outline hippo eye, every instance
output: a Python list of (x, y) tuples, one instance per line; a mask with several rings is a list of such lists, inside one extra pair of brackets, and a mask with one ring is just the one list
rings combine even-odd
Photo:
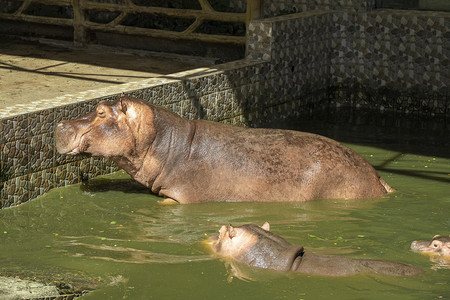
[(104, 110), (99, 110), (97, 113), (98, 117), (103, 118), (106, 116), (106, 115)]

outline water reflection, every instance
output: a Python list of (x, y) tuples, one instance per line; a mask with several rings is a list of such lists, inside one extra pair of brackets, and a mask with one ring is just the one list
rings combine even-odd
[(431, 267), (433, 270), (444, 269), (450, 269), (450, 257), (438, 256), (430, 256), (430, 261), (434, 263), (435, 264)]
[[(52, 275), (66, 269), (75, 274), (79, 269), (104, 279), (110, 276), (130, 279), (120, 287), (93, 299), (148, 299), (149, 295), (160, 299), (203, 298), (229, 298), (233, 299), (296, 298), (303, 293), (307, 299), (350, 298), (405, 299), (417, 297), (433, 298), (448, 297), (448, 262), (433, 257), (434, 262), (408, 249), (411, 242), (419, 236), (429, 236), (448, 228), (448, 175), (449, 166), (447, 140), (439, 146), (435, 143), (445, 131), (432, 138), (438, 128), (430, 130), (430, 137), (422, 137), (418, 134), (427, 130), (421, 128), (415, 138), (412, 126), (404, 146), (403, 134), (384, 134), (385, 127), (378, 129), (372, 124), (363, 125), (369, 129), (344, 127), (344, 114), (340, 127), (334, 127), (327, 121), (318, 122), (320, 128), (334, 134), (327, 135), (345, 142), (353, 142), (358, 139), (372, 146), (350, 145), (381, 170), (381, 175), (398, 191), (383, 198), (359, 200), (322, 200), (303, 203), (211, 203), (169, 206), (158, 205), (160, 199), (133, 181), (123, 172), (94, 179), (84, 184), (52, 190), (46, 195), (15, 208), (0, 211), (0, 262), (20, 275), (53, 266)], [(350, 279), (319, 279), (306, 276), (292, 280), (287, 276), (220, 261), (209, 253), (201, 243), (210, 236), (215, 235), (223, 224), (241, 225), (248, 223), (262, 224), (269, 221), (277, 233), (293, 244), (301, 244), (316, 253), (397, 261), (419, 267), (428, 271), (425, 277), (396, 280), (377, 277), (355, 276)], [(172, 282), (185, 282), (175, 289)], [(419, 156), (422, 152), (434, 156)], [(313, 131), (306, 127), (296, 129)]]
[(153, 252), (147, 249), (139, 249), (131, 247), (126, 247), (118, 245), (120, 243), (124, 243), (127, 241), (113, 240), (107, 240), (112, 243), (111, 245), (101, 244), (93, 244), (82, 242), (78, 242), (77, 240), (71, 239), (71, 240), (59, 243), (61, 247), (66, 249), (58, 251), (73, 257), (86, 257), (90, 259), (96, 259), (121, 263), (145, 264), (148, 263), (175, 263), (199, 261), (210, 260), (211, 256), (191, 255), (193, 256), (179, 255), (172, 255), (170, 254)]

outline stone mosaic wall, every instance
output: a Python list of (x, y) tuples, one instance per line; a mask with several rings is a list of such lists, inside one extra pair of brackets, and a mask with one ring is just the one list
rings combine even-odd
[(53, 132), (55, 127), (62, 119), (72, 119), (93, 110), (100, 100), (114, 100), (122, 93), (144, 99), (152, 103), (164, 106), (187, 118), (205, 118), (245, 126), (250, 118), (250, 111), (254, 111), (255, 104), (252, 100), (253, 83), (262, 80), (265, 64), (260, 61), (244, 60), (218, 66), (214, 69), (199, 69), (173, 74), (164, 79), (155, 78), (56, 98), (51, 100), (37, 101), (26, 106), (18, 105), (0, 111), (0, 166), (1, 208), (17, 205), (43, 194), (52, 188), (77, 183), (102, 174), (107, 174), (119, 169), (107, 159), (86, 158), (81, 156), (69, 156), (61, 155), (55, 150)]
[[(450, 116), (449, 85), (449, 13), (409, 12), (385, 10), (370, 10), (373, 1), (336, 1), (322, 1), (303, 1), (307, 4), (320, 3), (335, 10), (315, 10), (255, 21), (249, 26), (248, 59), (208, 68), (173, 74), (164, 79), (152, 79), (36, 102), (26, 106), (16, 106), (0, 111), (0, 167), (1, 207), (13, 206), (37, 197), (52, 188), (74, 183), (117, 170), (109, 160), (58, 155), (54, 147), (53, 130), (60, 120), (74, 118), (92, 110), (100, 100), (112, 100), (123, 92), (169, 108), (187, 118), (201, 118), (247, 126), (253, 126), (270, 118), (291, 116), (335, 105), (367, 106), (404, 112), (446, 116)], [(304, 2), (286, 0), (272, 3), (297, 4)], [(270, 11), (280, 8), (265, 8)]]
[(261, 20), (250, 24), (248, 44), (249, 58), (255, 59), (259, 57), (269, 62), (268, 70), (263, 83), (259, 88), (257, 96), (263, 99), (263, 104), (265, 108), (283, 105), (282, 115), (287, 115), (313, 109), (318, 106), (328, 104), (326, 90), (330, 82), (330, 70), (332, 30), (333, 26), (332, 20), (333, 12), (327, 11), (311, 12), (282, 16)]
[(376, 10), (365, 14), (351, 14), (344, 12), (334, 14), (334, 22), (341, 25), (333, 41), (333, 58), (331, 62), (331, 81), (337, 92), (334, 96), (337, 103), (348, 103), (348, 91), (360, 96), (353, 98), (351, 105), (369, 105), (391, 110), (413, 113), (436, 114), (448, 114), (450, 110), (448, 98), (449, 94), (450, 72), (449, 66), (450, 50), (450, 39), (449, 25), (450, 13), (442, 12), (429, 12), (389, 10)]
[[(446, 115), (450, 113), (449, 89), (450, 78), (449, 59), (450, 51), (449, 12), (441, 12), (378, 10), (354, 13), (350, 10), (328, 11), (313, 11), (276, 17), (253, 22), (249, 29), (249, 57), (255, 58), (259, 57), (270, 62), (275, 80), (291, 85), (290, 99), (299, 98), (291, 104), (307, 107), (310, 102), (305, 99), (304, 89), (313, 89), (313, 94), (324, 93), (323, 102), (332, 105), (368, 106), (372, 108), (418, 114), (435, 115)], [(283, 74), (287, 74), (290, 67), (292, 72), (289, 79), (283, 78)], [(288, 109), (288, 114), (297, 111)]]
[(58, 106), (33, 112), (0, 118), (0, 149), (1, 163), (0, 167), (1, 207), (6, 207), (19, 204), (47, 192), (50, 188), (62, 186), (80, 181), (84, 177), (88, 178), (110, 172), (112, 165), (105, 160), (98, 160), (94, 163), (94, 159), (83, 159), (79, 157), (70, 157), (58, 155), (54, 146), (53, 130), (58, 121), (64, 118), (71, 118), (93, 109), (92, 103), (86, 102), (63, 106)]

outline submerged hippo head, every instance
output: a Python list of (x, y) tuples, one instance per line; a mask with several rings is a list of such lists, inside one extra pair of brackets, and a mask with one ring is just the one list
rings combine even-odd
[(61, 121), (57, 126), (55, 131), (56, 147), (59, 153), (73, 155), (81, 153), (88, 154), (93, 156), (112, 157), (133, 157), (146, 150), (151, 141), (152, 131), (152, 114), (149, 107), (142, 102), (136, 100), (132, 101), (126, 96), (123, 96), (114, 102), (102, 101), (98, 104), (96, 110), (89, 113), (76, 119), (68, 121)]
[(228, 226), (222, 226), (217, 237), (211, 243), (212, 250), (220, 256), (232, 258), (237, 261), (252, 266), (267, 269), (287, 271), (292, 269), (296, 258), (303, 252), (303, 247), (299, 245), (292, 245), (282, 238), (270, 232), (270, 225), (266, 222), (262, 227), (252, 224), (246, 224), (238, 227)]
[(291, 244), (282, 238), (270, 232), (270, 226), (267, 222), (261, 227), (252, 224), (248, 224), (237, 227), (230, 226), (222, 226), (217, 237), (213, 238), (210, 243), (212, 250), (218, 255), (250, 266), (279, 271), (289, 271), (307, 274), (325, 276), (347, 276), (365, 272), (376, 273), (392, 276), (410, 276), (422, 273), (420, 269), (400, 263), (380, 260), (350, 258), (337, 256), (317, 254), (309, 252), (305, 252), (303, 246)]
[(411, 249), (417, 251), (429, 254), (439, 255), (443, 256), (448, 257), (450, 258), (450, 236), (445, 236), (435, 235), (431, 241), (416, 241), (412, 242), (411, 247)]

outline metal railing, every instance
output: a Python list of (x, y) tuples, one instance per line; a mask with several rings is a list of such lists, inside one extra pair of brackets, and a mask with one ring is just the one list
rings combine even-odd
[[(13, 12), (7, 13), (0, 13), (0, 19), (16, 21), (21, 21), (60, 26), (71, 26), (74, 30), (74, 43), (78, 45), (83, 45), (88, 43), (88, 31), (96, 31), (135, 35), (176, 40), (184, 39), (205, 42), (240, 44), (245, 44), (246, 36), (238, 36), (200, 33), (196, 32), (200, 25), (206, 20), (224, 22), (245, 23), (248, 27), (248, 24), (251, 20), (261, 18), (262, 14), (263, 0), (247, 0), (246, 13), (225, 12), (221, 12), (214, 9), (207, 0), (198, 0), (201, 9), (190, 9), (140, 6), (133, 3), (132, 0), (123, 0), (123, 4), (103, 3), (86, 0), (23, 0), (19, 8)], [(188, 28), (180, 32), (168, 30), (136, 27), (122, 24), (128, 16), (135, 14), (144, 14), (162, 17), (190, 19), (194, 20)], [(40, 16), (26, 14), (25, 12), (33, 3), (55, 6), (64, 7), (73, 9), (73, 18), (64, 18)], [(90, 20), (89, 15), (89, 11), (96, 11), (119, 14), (113, 20), (105, 24)]]

